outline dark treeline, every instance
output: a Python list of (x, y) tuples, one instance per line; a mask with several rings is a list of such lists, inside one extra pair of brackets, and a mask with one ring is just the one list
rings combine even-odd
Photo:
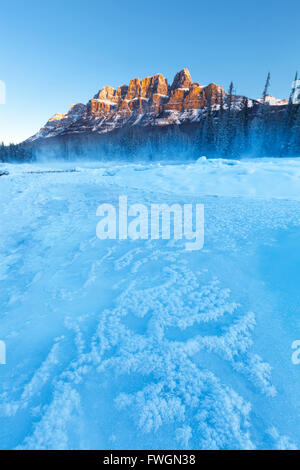
[(0, 162), (21, 162), (30, 161), (34, 159), (34, 153), (32, 149), (28, 145), (24, 144), (14, 144), (4, 145), (4, 143), (0, 143)]
[(249, 100), (245, 97), (234, 97), (230, 91), (223, 106), (222, 102), (219, 111), (215, 112), (209, 104), (199, 124), (199, 128), (196, 137), (196, 145), (204, 155), (234, 158), (246, 156), (261, 157), (277, 157), (300, 156), (300, 105), (293, 105), (290, 99), (289, 104), (281, 106), (271, 106), (266, 102), (255, 102), (249, 108)]
[[(300, 105), (293, 104), (292, 100), (294, 91), (292, 90), (288, 104), (279, 106), (271, 106), (267, 100), (268, 90), (270, 83), (270, 74), (268, 74), (261, 101), (251, 101), (245, 97), (238, 97), (233, 94), (233, 84), (231, 83), (228, 93), (224, 101), (221, 95), (219, 102), (219, 109), (216, 113), (209, 102), (204, 117), (200, 121), (199, 129), (197, 134), (198, 146), (205, 154), (226, 157), (239, 157), (247, 155), (258, 157), (269, 156), (273, 157), (300, 156)], [(298, 79), (296, 74), (295, 81)]]
[(200, 115), (199, 121), (177, 125), (169, 125), (164, 128), (160, 128), (156, 126), (146, 128), (138, 127), (125, 127), (104, 135), (61, 136), (57, 138), (49, 139), (45, 142), (37, 142), (32, 145), (24, 144), (4, 146), (0, 144), (0, 161), (30, 161), (41, 158), (47, 159), (52, 158), (77, 159), (83, 158), (96, 159), (116, 159), (133, 160), (137, 159), (158, 160), (195, 159), (203, 155), (211, 157), (238, 158), (245, 156), (250, 157), (277, 157), (300, 156), (300, 105), (292, 104), (293, 89), (287, 105), (271, 106), (266, 99), (270, 82), (270, 75), (268, 75), (261, 100), (256, 102), (234, 94), (234, 88), (232, 82), (226, 96), (221, 95), (213, 105), (209, 102)]

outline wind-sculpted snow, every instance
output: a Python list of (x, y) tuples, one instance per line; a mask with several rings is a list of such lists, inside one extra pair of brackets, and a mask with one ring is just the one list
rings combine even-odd
[[(43, 169), (29, 166), (10, 167), (10, 174), (0, 180), (0, 260), (0, 339), (5, 341), (7, 349), (7, 365), (0, 365), (0, 448), (35, 449), (78, 448), (131, 449), (171, 448), (186, 449), (290, 449), (299, 447), (299, 400), (300, 370), (291, 363), (291, 345), (300, 335), (297, 307), (299, 303), (296, 247), (300, 234), (299, 203), (295, 194), (287, 193), (288, 184), (277, 189), (277, 199), (246, 197), (235, 197), (229, 191), (237, 191), (236, 164), (229, 168), (220, 161), (213, 174), (209, 168), (198, 168), (211, 162), (185, 166), (168, 166), (116, 165), (110, 168), (77, 168), (77, 172), (44, 173)], [(138, 241), (98, 240), (96, 236), (96, 208), (103, 202), (117, 203), (118, 196), (126, 194), (131, 202), (200, 203), (205, 204), (205, 245), (203, 250), (192, 252), (185, 251), (183, 241), (151, 240)], [(280, 177), (281, 162), (265, 162), (263, 170), (251, 162), (252, 171), (262, 174), (275, 172), (277, 178), (298, 179), (297, 164), (294, 175), (292, 163)], [(206, 188), (213, 188), (213, 180), (223, 181), (223, 196), (220, 185), (215, 187), (218, 197), (206, 194)], [(289, 280), (282, 284), (279, 272)], [(263, 186), (259, 177), (256, 190)], [(250, 172), (251, 184), (256, 185)]]

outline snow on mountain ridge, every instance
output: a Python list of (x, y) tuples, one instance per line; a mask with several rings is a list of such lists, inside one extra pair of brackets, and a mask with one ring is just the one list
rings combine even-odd
[[(142, 79), (136, 78), (130, 80), (129, 84), (117, 87), (105, 86), (85, 105), (81, 103), (73, 105), (67, 114), (55, 114), (38, 133), (27, 140), (31, 142), (60, 135), (97, 134), (103, 134), (125, 126), (138, 126), (142, 127), (153, 126), (164, 126), (199, 121), (202, 111), (210, 103), (215, 111), (219, 109), (222, 100), (226, 109), (226, 94), (223, 86), (212, 83), (204, 86), (197, 82), (193, 82), (188, 69), (183, 69), (175, 75), (173, 82), (169, 85), (166, 78), (160, 73)], [(287, 104), (287, 100), (281, 100), (271, 96), (266, 96), (266, 102), (272, 106), (279, 106)], [(241, 109), (244, 97), (236, 95), (233, 100), (232, 106), (236, 109)], [(248, 99), (248, 107), (252, 107), (254, 103), (262, 102), (262, 100), (254, 100)]]
[[(266, 103), (272, 106), (280, 106), (289, 104), (287, 99), (280, 99), (275, 97), (271, 95), (267, 95), (265, 99), (265, 103)], [(256, 100), (262, 103), (263, 101), (263, 99)]]
[(195, 120), (195, 113), (189, 111), (197, 111), (206, 107), (209, 100), (213, 106), (220, 102), (221, 97), (225, 97), (224, 87), (212, 83), (204, 87), (198, 82), (193, 82), (188, 69), (183, 69), (175, 75), (172, 85), (169, 85), (165, 77), (159, 73), (141, 80), (137, 78), (130, 80), (129, 85), (123, 85), (116, 88), (105, 86), (85, 105), (81, 103), (72, 106), (67, 114), (57, 114), (52, 117), (39, 132), (30, 138), (28, 142), (63, 134), (84, 133), (104, 133), (120, 127), (138, 125), (144, 127), (151, 125), (158, 126), (174, 123), (174, 114), (176, 114), (176, 123)]

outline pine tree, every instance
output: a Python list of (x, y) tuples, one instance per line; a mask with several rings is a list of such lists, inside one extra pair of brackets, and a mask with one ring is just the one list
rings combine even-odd
[(300, 156), (300, 105), (294, 105), (296, 109), (295, 112), (295, 116), (293, 124), (291, 131), (290, 148), (290, 154), (294, 156)]
[(234, 90), (233, 82), (231, 82), (229, 88), (227, 97), (226, 102), (227, 107), (226, 107), (224, 115), (224, 132), (223, 155), (226, 156), (233, 156), (233, 146), (235, 130), (234, 127), (234, 115), (233, 117), (234, 110), (233, 106), (234, 102), (233, 88)]
[[(281, 141), (280, 148), (280, 156), (284, 156), (289, 154), (291, 150), (292, 129), (296, 118), (297, 110), (297, 106), (293, 104), (293, 97), (296, 89), (292, 86), (288, 104), (285, 111), (280, 134)], [(298, 80), (298, 73), (296, 72), (293, 84)]]
[(212, 112), (211, 97), (210, 95), (207, 99), (207, 103), (206, 112), (203, 129), (203, 147), (205, 152), (209, 155), (213, 154), (215, 150), (215, 142), (214, 121)]
[(260, 156), (265, 154), (269, 146), (268, 142), (269, 138), (268, 129), (269, 109), (267, 105), (266, 98), (268, 96), (268, 92), (270, 85), (270, 72), (269, 72), (266, 80), (262, 95), (262, 104), (260, 104), (258, 108), (257, 117), (254, 123), (253, 131), (253, 135), (255, 142), (255, 147), (256, 153)]
[(242, 100), (241, 109), (237, 114), (236, 119), (236, 141), (235, 145), (236, 155), (241, 156), (249, 151), (249, 129), (250, 125), (249, 108), (248, 98), (243, 96)]
[(263, 97), (262, 95), (263, 101), (264, 104), (266, 102), (266, 98), (268, 95), (268, 91), (270, 84), (270, 80), (271, 76), (270, 75), (270, 71), (267, 76), (266, 82), (265, 85), (263, 92)]
[(218, 155), (223, 155), (224, 144), (225, 136), (225, 122), (224, 116), (225, 112), (224, 105), (224, 97), (222, 92), (220, 91), (219, 99), (220, 107), (219, 111), (218, 116), (216, 131), (216, 150)]

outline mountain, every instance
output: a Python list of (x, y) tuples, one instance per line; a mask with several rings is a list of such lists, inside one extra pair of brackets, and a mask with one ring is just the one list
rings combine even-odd
[[(226, 94), (223, 86), (213, 83), (204, 86), (197, 82), (193, 82), (189, 71), (185, 68), (176, 74), (171, 85), (161, 73), (141, 79), (137, 78), (130, 80), (129, 84), (117, 87), (105, 86), (86, 104), (77, 103), (65, 114), (55, 114), (37, 133), (22, 144), (22, 156), (18, 154), (17, 159), (60, 158), (97, 158), (102, 159), (125, 158), (161, 159), (196, 158), (200, 155), (214, 155), (232, 157), (243, 155), (275, 155), (284, 153), (293, 154), (298, 151), (298, 127), (297, 106), (287, 106), (287, 100), (280, 100), (272, 96), (267, 96), (265, 101), (256, 100), (230, 93)], [(279, 143), (278, 134), (283, 139)]]
[(85, 134), (102, 134), (126, 126), (137, 126), (141, 127), (154, 126), (166, 126), (172, 124), (179, 124), (187, 122), (197, 121), (201, 112), (207, 105), (210, 100), (212, 106), (217, 107), (221, 99), (225, 98), (225, 92), (223, 87), (214, 83), (204, 86), (197, 82), (192, 81), (189, 70), (185, 68), (176, 74), (172, 84), (168, 84), (167, 80), (161, 73), (141, 79), (137, 78), (130, 80), (129, 85), (123, 85), (116, 88), (106, 86), (102, 89), (85, 105), (81, 103), (73, 105), (67, 114), (55, 114), (38, 133), (27, 140), (31, 142), (52, 137)]
[[(270, 105), (271, 106), (283, 106), (288, 104), (288, 100), (286, 99), (280, 99), (270, 95), (267, 95), (265, 99), (265, 103)], [(263, 103), (263, 99), (258, 99), (257, 101), (261, 103)]]

